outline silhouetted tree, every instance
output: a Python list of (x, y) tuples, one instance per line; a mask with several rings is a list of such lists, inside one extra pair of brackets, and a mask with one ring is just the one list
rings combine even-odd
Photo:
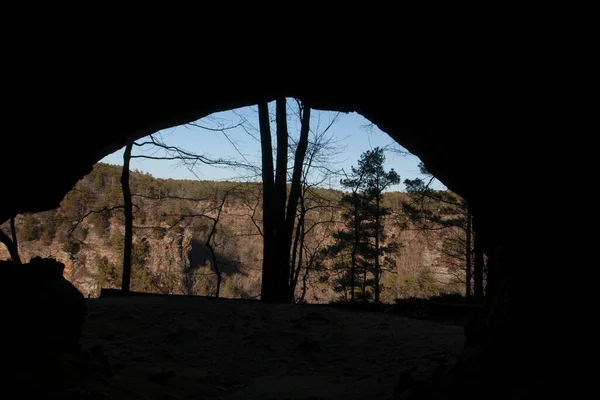
[(393, 242), (386, 246), (382, 246), (382, 241), (385, 240), (384, 225), (384, 220), (390, 213), (389, 208), (384, 207), (382, 203), (384, 191), (391, 186), (400, 183), (400, 177), (393, 169), (387, 172), (384, 170), (385, 156), (382, 148), (376, 148), (363, 154), (359, 163), (359, 169), (364, 170), (364, 194), (367, 200), (365, 204), (367, 212), (368, 226), (371, 230), (374, 241), (373, 254), (374, 261), (373, 272), (373, 277), (374, 294), (376, 303), (380, 301), (380, 285), (382, 269), (381, 258), (383, 254), (395, 252), (397, 248)]
[[(132, 241), (130, 253), (131, 272), (130, 281), (130, 290), (139, 291), (149, 291), (152, 287), (152, 283), (151, 278), (146, 267), (149, 255), (149, 249), (147, 241), (144, 239)], [(115, 230), (111, 236), (110, 241), (112, 249), (123, 260), (124, 254), (126, 241), (123, 234), (119, 230)], [(111, 268), (116, 268), (113, 273), (114, 280), (112, 281), (113, 285), (120, 283), (122, 289), (123, 275), (124, 271), (123, 268), (117, 268), (111, 264)]]
[(128, 143), (125, 147), (123, 158), (124, 159), (121, 180), (124, 203), (125, 227), (123, 259), (122, 291), (126, 293), (130, 291), (131, 271), (131, 254), (133, 238), (133, 210), (131, 194), (129, 183), (129, 174), (132, 146), (133, 148), (133, 143)]
[(223, 272), (219, 265), (213, 245), (217, 231), (217, 226), (219, 223), (222, 214), (223, 208), (230, 193), (238, 187), (236, 185), (225, 192), (217, 209), (217, 214), (214, 218), (203, 214), (203, 217), (210, 219), (213, 223), (209, 233), (205, 242), (205, 246), (209, 249), (211, 256), (212, 261), (211, 265), (214, 270), (217, 279), (215, 297), (219, 298)]
[[(162, 149), (165, 154), (161, 156), (149, 155), (143, 154), (131, 155), (131, 149), (129, 149), (129, 159), (134, 158), (141, 158), (159, 160), (180, 160), (193, 174), (198, 163), (206, 165), (220, 165), (249, 167), (248, 165), (239, 163), (233, 160), (218, 159), (214, 159), (206, 155), (202, 155), (191, 152), (176, 146), (172, 146), (157, 138), (150, 134), (149, 140), (140, 143), (134, 142), (133, 144), (139, 147), (150, 145), (157, 149)], [(205, 212), (201, 213), (188, 213), (175, 216), (177, 221), (171, 224), (171, 229), (185, 219), (190, 218), (206, 218), (213, 221), (212, 227), (208, 235), (205, 245), (209, 250), (211, 254), (212, 260), (211, 266), (214, 270), (217, 279), (215, 296), (219, 298), (222, 279), (222, 272), (218, 265), (213, 245), (214, 238), (223, 207), (229, 194), (236, 187), (233, 187), (224, 194), (217, 209), (217, 218), (208, 216)], [(184, 281), (183, 286), (186, 294), (192, 294), (195, 290), (196, 282), (198, 274), (190, 267), (183, 267), (183, 274)], [(207, 199), (193, 198), (184, 198), (176, 196), (166, 196), (162, 195), (157, 198), (160, 200), (175, 199), (198, 202)], [(223, 127), (216, 129), (212, 129), (196, 122), (189, 124), (203, 129), (220, 131), (224, 133), (225, 131), (234, 127)], [(131, 203), (131, 194), (129, 190), (129, 200)], [(123, 192), (125, 196), (125, 187)], [(127, 147), (125, 154), (128, 152)]]
[[(335, 215), (333, 211), (338, 208), (339, 199), (321, 196), (317, 189), (322, 184), (338, 173), (332, 163), (340, 149), (333, 137), (329, 132), (339, 118), (339, 112), (322, 125), (321, 114), (317, 114), (317, 120), (309, 139), (302, 172), (299, 206), (297, 211), (295, 232), (293, 238), (292, 252), (290, 266), (290, 280), (289, 284), (291, 295), (294, 300), (299, 279), (302, 271), (302, 288), (300, 299), (304, 300), (306, 293), (309, 273), (318, 265), (321, 249), (325, 242), (324, 236), (318, 238), (316, 233), (319, 228), (326, 229), (335, 222)], [(302, 110), (301, 102), (298, 102), (298, 111)], [(301, 114), (297, 116), (301, 120)]]
[(14, 217), (10, 217), (10, 226), (11, 236), (9, 236), (0, 228), (0, 242), (4, 244), (9, 252), (10, 255), (13, 262), (20, 264), (22, 263), (20, 257), (18, 249), (18, 244)]
[[(380, 301), (381, 274), (383, 269), (381, 258), (383, 254), (398, 251), (395, 243), (382, 244), (385, 239), (384, 230), (384, 221), (390, 210), (383, 206), (383, 192), (390, 186), (399, 183), (400, 178), (394, 170), (386, 172), (383, 167), (385, 160), (383, 149), (376, 148), (362, 154), (357, 167), (352, 166), (350, 175), (341, 180), (342, 187), (351, 190), (343, 196), (341, 201), (344, 211), (342, 216), (345, 223), (345, 229), (340, 230), (334, 234), (335, 243), (327, 247), (324, 252), (331, 256), (345, 258), (346, 254), (350, 254), (350, 268), (346, 267), (344, 262), (337, 263), (337, 269), (341, 269), (338, 290), (347, 293), (346, 286), (350, 287), (350, 302), (354, 302), (356, 283), (359, 276), (363, 302), (368, 301), (367, 286), (373, 286), (374, 297), (376, 302)], [(368, 279), (369, 272), (373, 275), (373, 280)]]
[[(364, 205), (365, 199), (361, 192), (364, 185), (364, 170), (359, 168), (357, 169), (351, 166), (351, 175), (339, 181), (343, 187), (351, 191), (344, 195), (340, 201), (344, 210), (342, 217), (346, 225), (346, 229), (338, 231), (333, 235), (337, 242), (326, 250), (331, 255), (339, 255), (344, 253), (347, 248), (351, 248), (350, 253), (350, 269), (346, 273), (342, 273), (342, 277), (340, 289), (344, 289), (347, 282), (350, 287), (350, 302), (353, 303), (355, 299), (355, 290), (357, 282), (357, 272), (360, 244), (365, 239), (361, 236), (362, 232), (362, 223), (364, 219)], [(365, 283), (362, 283), (363, 297), (366, 295), (366, 288)], [(338, 268), (345, 268), (343, 261), (342, 264), (338, 264)]]
[[(254, 218), (257, 209), (255, 206), (251, 219), (263, 237), (263, 266), (264, 298), (268, 301), (292, 301), (302, 265), (308, 265), (297, 261), (297, 257), (303, 257), (304, 240), (300, 246), (300, 236), (293, 233), (302, 231), (296, 221), (305, 220), (301, 215), (311, 208), (303, 207), (298, 214), (298, 205), (301, 201), (305, 181), (303, 173), (307, 168), (304, 163), (306, 153), (309, 145), (310, 109), (298, 103), (299, 117), (301, 124), (299, 139), (294, 145), (295, 149), (291, 177), (288, 176), (288, 153), (290, 138), (287, 127), (287, 103), (285, 97), (276, 101), (275, 119), (277, 124), (276, 136), (277, 144), (277, 156), (274, 164), (269, 114), (266, 103), (259, 105), (259, 121), (261, 136), (261, 147), (263, 156), (261, 172), (263, 179), (263, 195), (262, 230)], [(150, 140), (135, 145), (141, 146), (150, 144), (165, 151), (165, 156), (136, 155), (131, 158), (142, 158), (181, 160), (190, 169), (194, 167), (196, 162), (206, 164), (245, 168), (255, 171), (257, 168), (245, 163), (233, 160), (213, 159), (205, 155), (198, 155), (167, 144), (151, 135)], [(248, 123), (244, 118), (239, 123), (228, 127), (220, 126), (214, 129), (199, 122), (190, 123), (189, 125), (213, 131), (220, 131), (228, 138), (226, 131), (238, 127), (245, 127)], [(296, 250), (290, 255), (292, 246)], [(288, 179), (290, 183), (288, 197)], [(323, 132), (330, 128), (331, 124)]]
[(481, 297), (483, 292), (483, 272), (484, 256), (482, 247), (479, 243), (476, 233), (476, 219), (472, 216), (466, 201), (450, 191), (432, 189), (431, 184), (434, 178), (421, 163), (421, 172), (429, 177), (425, 180), (419, 178), (412, 180), (408, 179), (404, 181), (411, 200), (404, 203), (403, 208), (405, 214), (418, 230), (429, 231), (458, 228), (460, 233), (458, 236), (444, 235), (442, 249), (440, 250), (444, 256), (452, 260), (458, 260), (463, 264), (465, 289), (465, 296), (470, 297), (473, 293), (477, 297)]
[[(280, 293), (278, 274), (279, 276), (278, 256), (278, 245), (277, 240), (280, 239), (276, 230), (276, 221), (273, 214), (277, 208), (276, 204), (281, 201), (276, 200), (275, 181), (275, 177), (273, 169), (273, 153), (271, 141), (271, 134), (268, 105), (267, 103), (261, 103), (258, 105), (259, 115), (259, 122), (261, 142), (263, 197), (262, 201), (263, 215), (263, 263), (261, 297), (262, 301), (284, 301)], [(280, 226), (284, 224), (280, 222)]]
[(278, 98), (276, 102), (277, 141), (278, 147), (275, 168), (276, 172), (273, 171), (273, 153), (271, 141), (271, 133), (268, 104), (263, 102), (258, 105), (261, 144), (263, 191), (263, 273), (261, 295), (262, 300), (270, 302), (291, 302), (293, 295), (290, 289), (290, 261), (297, 206), (301, 191), (301, 177), (303, 164), (308, 144), (310, 113), (310, 107), (303, 106), (301, 110), (301, 121), (300, 138), (296, 148), (289, 196), (286, 200), (287, 168), (287, 147), (288, 139), (286, 103), (286, 98)]

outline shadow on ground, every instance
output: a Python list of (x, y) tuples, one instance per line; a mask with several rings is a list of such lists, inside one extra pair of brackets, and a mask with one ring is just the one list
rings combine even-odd
[(87, 299), (88, 314), (81, 342), (82, 351), (63, 360), (62, 368), (71, 369), (70, 380), (55, 395), (62, 398), (167, 399), (391, 399), (402, 372), (409, 371), (417, 378), (452, 361), (463, 347), (464, 338), (462, 326), (411, 319), (388, 313), (357, 312), (326, 306), (265, 304), (257, 301), (221, 300), (180, 296), (136, 296)]

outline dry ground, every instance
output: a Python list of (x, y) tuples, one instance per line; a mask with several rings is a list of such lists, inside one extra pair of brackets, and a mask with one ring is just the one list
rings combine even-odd
[(350, 311), (328, 306), (302, 305), (269, 305), (257, 301), (221, 300), (176, 296), (168, 297), (142, 297), (87, 299), (88, 315), (81, 342), (85, 354), (92, 354), (86, 365), (78, 358), (79, 366), (68, 375), (76, 382), (57, 396), (61, 398), (124, 399), (391, 399), (400, 374), (406, 370), (414, 370), (417, 376), (440, 364), (451, 361), (461, 350), (464, 338), (461, 326), (409, 319), (394, 314)]

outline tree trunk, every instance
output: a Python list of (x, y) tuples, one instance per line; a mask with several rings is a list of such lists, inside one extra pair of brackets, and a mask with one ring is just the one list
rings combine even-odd
[(288, 153), (288, 136), (286, 110), (286, 102), (285, 98), (276, 99), (276, 123), (277, 151), (276, 164), (275, 187), (276, 205), (274, 217), (276, 221), (285, 221), (285, 207), (287, 195), (287, 175)]
[[(222, 274), (218, 266), (216, 256), (213, 247), (207, 241), (207, 246), (210, 252), (213, 261), (212, 266), (214, 267), (217, 280), (215, 297), (219, 299), (220, 293), (220, 289), (222, 278)], [(209, 239), (207, 240), (210, 240), (210, 236)]]
[[(298, 272), (299, 272), (303, 263), (304, 245), (304, 241), (302, 236), (301, 240), (300, 249), (298, 259)], [(294, 286), (290, 289), (292, 298), (292, 301), (294, 298), (296, 284), (294, 284)], [(305, 269), (306, 273), (305, 274), (305, 279), (308, 273), (308, 264)], [(296, 282), (297, 282), (298, 276), (296, 276), (295, 281)]]
[(274, 239), (276, 255), (277, 285), (277, 297), (279, 302), (287, 302), (289, 287), (289, 278), (291, 239), (288, 247), (286, 221), (287, 179), (288, 155), (288, 138), (286, 104), (286, 99), (284, 97), (276, 99), (276, 126), (277, 148), (276, 167), (274, 187), (275, 196), (274, 215)]
[[(292, 240), (296, 216), (297, 207), (302, 188), (301, 180), (304, 161), (308, 144), (308, 140), (310, 124), (310, 108), (305, 106), (302, 111), (300, 138), (296, 149), (291, 183), (290, 194), (288, 201), (285, 224), (285, 233), (284, 240), (281, 244), (281, 251), (282, 274), (280, 280), (283, 289), (284, 284), (287, 286), (289, 279), (290, 253), (292, 245)], [(289, 288), (285, 287), (284, 295), (287, 297), (282, 300), (287, 303), (292, 301)]]
[(216, 234), (217, 230), (217, 224), (219, 223), (223, 208), (225, 204), (229, 191), (224, 194), (216, 217), (213, 221), (213, 225), (209, 234), (206, 240), (205, 245), (209, 250), (212, 258), (212, 263), (211, 263), (214, 268), (217, 279), (216, 292), (215, 297), (219, 299), (220, 293), (220, 287), (222, 279), (222, 272), (219, 268), (217, 261), (216, 255), (212, 245), (211, 246), (211, 241)]
[(376, 204), (375, 227), (375, 248), (374, 283), (374, 297), (375, 303), (379, 303), (380, 299), (379, 287), (380, 273), (380, 225), (379, 227), (380, 219), (380, 197), (378, 194), (376, 197)]
[[(307, 279), (315, 256), (313, 253), (313, 256), (310, 262), (307, 262), (304, 272), (303, 277), (303, 281), (301, 299), (304, 300), (305, 298), (306, 293), (307, 289)], [(304, 237), (305, 233), (304, 228), (304, 223), (302, 226), (302, 244), (300, 250), (301, 254), (302, 254), (304, 247)]]
[(12, 261), (18, 264), (22, 264), (18, 251), (18, 248), (15, 242), (7, 235), (1, 230), (0, 231), (0, 242), (4, 244), (9, 252), (9, 253), (11, 257)]
[(287, 204), (287, 212), (285, 204), (286, 200), (285, 193), (287, 177), (287, 147), (288, 137), (285, 98), (279, 98), (276, 103), (277, 136), (278, 146), (276, 172), (277, 181), (274, 176), (270, 127), (267, 103), (259, 103), (259, 120), (261, 140), (263, 191), (263, 268), (261, 297), (263, 301), (282, 302), (291, 302), (293, 298), (290, 288), (290, 261), (297, 206), (301, 190), (301, 176), (304, 159), (308, 145), (308, 141), (310, 114), (310, 108), (305, 107), (302, 116), (302, 124), (300, 138), (295, 156), (290, 194)]
[[(302, 190), (300, 198), (300, 213), (295, 236), (292, 254), (292, 264), (290, 270), (291, 275), (290, 290), (293, 295), (296, 289), (302, 265), (302, 254), (304, 242), (305, 226), (305, 219), (306, 209), (304, 199), (304, 193)], [(296, 265), (296, 262), (297, 253), (298, 255), (298, 261)], [(299, 248), (299, 255), (298, 252), (298, 246)]]
[(298, 248), (301, 238), (300, 239), (301, 231), (301, 225), (303, 222), (303, 216), (301, 211), (298, 223), (296, 227), (295, 235), (293, 241), (293, 246), (291, 258), (290, 271), (290, 280), (289, 284), (292, 291), (293, 292), (297, 283), (298, 278), (300, 270), (301, 264), (296, 261), (298, 258)]
[(133, 237), (133, 214), (131, 194), (129, 183), (129, 175), (131, 154), (133, 144), (130, 143), (126, 145), (123, 158), (124, 162), (121, 179), (122, 189), (124, 201), (125, 225), (124, 247), (123, 262), (122, 289), (123, 293), (128, 293), (130, 291), (132, 243)]
[(20, 257), (18, 257), (18, 241), (16, 230), (15, 222), (15, 218), (13, 217), (10, 218), (10, 223), (12, 239), (14, 246), (17, 251), (17, 257), (19, 258), (19, 261), (17, 262), (21, 263), (20, 258)]
[(307, 291), (307, 279), (309, 274), (309, 270), (308, 265), (304, 272), (303, 276), (302, 291), (300, 299), (303, 301), (305, 300), (305, 296)]
[(261, 294), (261, 300), (267, 302), (272, 302), (277, 300), (278, 277), (276, 254), (277, 250), (277, 246), (275, 242), (273, 214), (275, 203), (275, 185), (273, 169), (273, 160), (269, 116), (267, 103), (259, 103), (258, 107), (259, 113), (259, 124), (261, 141), (262, 165), (263, 197), (263, 208), (262, 212), (263, 226), (263, 264)]
[(367, 273), (367, 269), (366, 266), (364, 266), (363, 271), (362, 293), (363, 295), (363, 302), (365, 305), (367, 301), (366, 292)]
[(472, 245), (471, 235), (472, 225), (471, 220), (472, 218), (470, 208), (467, 212), (466, 238), (466, 268), (465, 295), (467, 298), (471, 297), (471, 278), (472, 280), (471, 273), (472, 273), (471, 268), (471, 243)]
[(475, 254), (474, 277), (474, 296), (479, 299), (483, 297), (483, 272), (484, 256), (483, 245), (480, 234), (478, 232), (479, 229), (478, 224), (478, 219), (475, 217), (473, 217), (474, 237), (474, 250)]
[(354, 201), (354, 242), (351, 254), (351, 274), (350, 279), (351, 293), (351, 297), (350, 302), (354, 303), (355, 297), (356, 275), (356, 256), (359, 244), (359, 237), (360, 225), (358, 209), (358, 197), (356, 192), (353, 193)]

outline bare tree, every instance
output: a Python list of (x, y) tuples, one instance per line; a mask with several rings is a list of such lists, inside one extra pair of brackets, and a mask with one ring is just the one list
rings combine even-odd
[[(262, 285), (267, 292), (273, 287), (272, 293), (267, 293), (264, 297), (288, 302), (292, 300), (294, 290), (299, 278), (298, 271), (288, 268), (295, 261), (290, 260), (292, 244), (301, 250), (297, 253), (301, 258), (305, 244), (295, 240), (296, 222), (299, 218), (297, 211), (303, 195), (303, 175), (305, 154), (309, 145), (310, 117), (310, 108), (299, 105), (301, 125), (299, 140), (295, 145), (295, 155), (290, 179), (288, 175), (288, 161), (289, 135), (287, 129), (286, 101), (283, 97), (276, 102), (277, 140), (277, 159), (274, 171), (268, 108), (266, 104), (258, 106), (262, 149), (264, 154), (262, 168), (258, 168), (245, 160), (242, 153), (238, 150), (244, 161), (211, 157), (204, 154), (197, 154), (166, 143), (159, 134), (150, 135), (146, 141), (132, 143), (135, 147), (152, 146), (154, 153), (132, 154), (130, 148), (126, 150), (124, 157), (137, 158), (168, 160), (178, 160), (193, 173), (198, 164), (243, 168), (255, 173), (260, 170), (263, 177), (263, 198), (262, 227), (258, 224), (255, 218), (258, 208), (254, 208), (251, 217), (258, 231), (264, 238), (263, 281), (273, 282)], [(179, 217), (178, 222), (191, 217), (202, 217), (214, 220), (205, 245), (214, 254), (214, 240), (217, 230), (218, 219), (226, 198), (223, 198), (216, 217), (209, 216), (204, 212)], [(247, 129), (248, 121), (242, 118), (238, 124), (229, 126), (218, 125), (215, 129), (200, 122), (195, 122), (187, 125), (208, 130), (222, 132), (230, 141), (235, 146), (227, 131), (237, 127)], [(127, 209), (135, 205), (131, 200), (132, 194), (123, 186), (125, 217), (127, 226)], [(220, 295), (221, 271), (218, 265), (213, 265), (217, 278), (217, 295)], [(125, 162), (122, 181), (128, 178), (129, 162)], [(123, 287), (132, 271), (124, 269)], [(288, 197), (288, 179), (292, 182)], [(126, 264), (127, 251), (124, 253), (124, 268)], [(301, 207), (301, 214), (310, 208)], [(213, 264), (217, 260), (213, 255)], [(281, 269), (280, 265), (288, 266)], [(162, 150), (162, 154), (155, 153)]]
[[(249, 163), (233, 159), (219, 158), (214, 158), (205, 154), (198, 154), (181, 148), (177, 146), (168, 145), (158, 134), (148, 135), (148, 140), (141, 142), (134, 142), (134, 145), (140, 148), (146, 146), (153, 148), (154, 154), (138, 154), (130, 156), (133, 159), (145, 159), (171, 161), (180, 161), (182, 165), (188, 169), (197, 178), (196, 171), (199, 165), (204, 165), (217, 166), (231, 168), (240, 168), (252, 171), (253, 173), (258, 174), (257, 167)], [(160, 150), (164, 153), (160, 155), (155, 155), (157, 150)], [(201, 127), (203, 126), (193, 123), (189, 125)], [(229, 128), (223, 128), (222, 131), (226, 131)]]
[(124, 203), (125, 227), (123, 260), (122, 291), (127, 294), (130, 290), (131, 274), (131, 257), (133, 238), (133, 210), (131, 194), (129, 183), (129, 178), (131, 154), (133, 143), (128, 143), (125, 148), (123, 159), (124, 160), (121, 179)]
[(271, 133), (268, 106), (267, 102), (258, 104), (259, 114), (259, 121), (261, 142), (262, 164), (263, 199), (262, 203), (263, 213), (263, 268), (262, 277), (261, 300), (266, 301), (284, 301), (278, 293), (279, 280), (278, 277), (279, 272), (277, 252), (277, 241), (279, 237), (277, 234), (273, 212), (276, 208), (275, 178), (273, 170), (273, 152), (271, 142)]
[[(293, 297), (295, 293), (301, 272), (303, 285), (300, 299), (304, 300), (306, 293), (306, 286), (310, 272), (316, 265), (321, 254), (320, 249), (326, 241), (323, 235), (320, 239), (312, 238), (319, 227), (326, 228), (335, 222), (334, 212), (339, 208), (338, 203), (339, 199), (323, 198), (316, 189), (333, 176), (339, 175), (340, 171), (334, 169), (331, 165), (333, 159), (341, 150), (337, 142), (329, 132), (339, 118), (340, 113), (336, 113), (322, 128), (321, 121), (321, 112), (317, 116), (317, 122), (309, 141), (303, 167), (297, 220), (293, 242), (290, 270), (290, 291)], [(330, 218), (322, 219), (322, 211), (329, 212)], [(314, 214), (318, 218), (310, 218), (310, 214)], [(316, 169), (317, 173), (315, 178), (313, 173)]]
[[(276, 99), (277, 142), (276, 174), (273, 170), (273, 152), (271, 142), (271, 132), (268, 105), (264, 103), (259, 104), (259, 118), (262, 156), (263, 198), (263, 278), (262, 299), (266, 301), (289, 302), (293, 301), (295, 289), (303, 262), (306, 230), (305, 225), (307, 208), (305, 202), (307, 169), (305, 163), (309, 142), (311, 108), (299, 102), (300, 135), (295, 147), (291, 178), (289, 184), (289, 196), (286, 200), (284, 187), (287, 183), (287, 171), (288, 158), (287, 104), (285, 98)], [(309, 151), (309, 164), (315, 160), (316, 150), (311, 159)], [(299, 203), (301, 212), (297, 212)]]
[[(139, 158), (165, 160), (180, 160), (193, 172), (197, 164), (239, 166), (250, 167), (247, 165), (239, 164), (234, 161), (221, 159), (216, 160), (204, 155), (200, 155), (187, 151), (175, 146), (170, 146), (150, 135), (150, 140), (142, 143), (133, 142), (126, 145), (123, 158), (124, 159), (122, 176), (121, 179), (124, 203), (125, 225), (123, 264), (122, 292), (129, 292), (131, 277), (131, 254), (133, 239), (133, 213), (132, 196), (129, 184), (129, 180), (130, 162), (132, 158)], [(164, 150), (166, 154), (161, 156), (145, 155), (132, 155), (132, 151), (133, 145), (140, 147), (144, 146), (150, 144), (160, 149)], [(212, 237), (216, 228), (217, 219), (214, 225), (206, 245), (214, 255), (214, 250), (210, 244), (210, 240)], [(221, 279), (221, 274), (215, 266), (218, 280), (217, 291), (218, 298)], [(219, 213), (225, 200), (225, 195)], [(189, 286), (190, 282), (185, 285)]]
[[(267, 103), (258, 104), (259, 130), (254, 127), (242, 116), (237, 124), (226, 125), (219, 121), (216, 127), (209, 127), (205, 123), (195, 122), (187, 125), (223, 133), (241, 156), (244, 161), (217, 159), (211, 159), (204, 155), (199, 159), (201, 163), (247, 169), (254, 173), (259, 170), (262, 178), (262, 225), (256, 220), (260, 198), (257, 198), (250, 217), (258, 231), (263, 237), (263, 253), (262, 298), (267, 301), (292, 301), (299, 274), (302, 262), (296, 264), (296, 256), (302, 257), (305, 245), (300, 239), (301, 226), (296, 223), (305, 219), (302, 215), (311, 208), (302, 207), (298, 214), (298, 205), (304, 201), (302, 197), (308, 188), (305, 174), (313, 163), (323, 170), (327, 170), (326, 163), (317, 163), (319, 152), (311, 150), (310, 162), (306, 166), (305, 161), (309, 145), (311, 109), (298, 102), (298, 118), (300, 122), (300, 132), (298, 140), (291, 147), (287, 119), (287, 102), (284, 97), (275, 101), (276, 110), (274, 117), (277, 126), (276, 133), (276, 160), (273, 159), (273, 147), (271, 141), (271, 117)], [(250, 164), (227, 132), (238, 127), (243, 129), (251, 136), (261, 142), (262, 162), (260, 169)], [(189, 162), (196, 159), (197, 155), (166, 145), (155, 138), (151, 138), (151, 143), (162, 148), (168, 152), (171, 159), (180, 159), (192, 167)], [(291, 174), (288, 174), (289, 149), (294, 153)], [(323, 131), (327, 132), (337, 118), (337, 115)], [(258, 138), (254, 132), (260, 133)]]
[(223, 208), (230, 193), (238, 187), (236, 185), (225, 192), (217, 209), (217, 213), (216, 217), (211, 217), (206, 215), (202, 215), (202, 217), (210, 219), (213, 223), (210, 231), (205, 242), (205, 246), (209, 249), (211, 256), (212, 260), (212, 269), (213, 267), (217, 279), (215, 297), (219, 298), (222, 279), (222, 274), (223, 272), (219, 265), (213, 245), (217, 231), (217, 226), (219, 223), (222, 214)]
[(11, 258), (14, 263), (21, 264), (22, 262), (19, 254), (17, 237), (15, 224), (15, 220), (14, 216), (10, 218), (10, 226), (11, 236), (9, 236), (0, 228), (0, 242), (4, 244), (9, 252)]

